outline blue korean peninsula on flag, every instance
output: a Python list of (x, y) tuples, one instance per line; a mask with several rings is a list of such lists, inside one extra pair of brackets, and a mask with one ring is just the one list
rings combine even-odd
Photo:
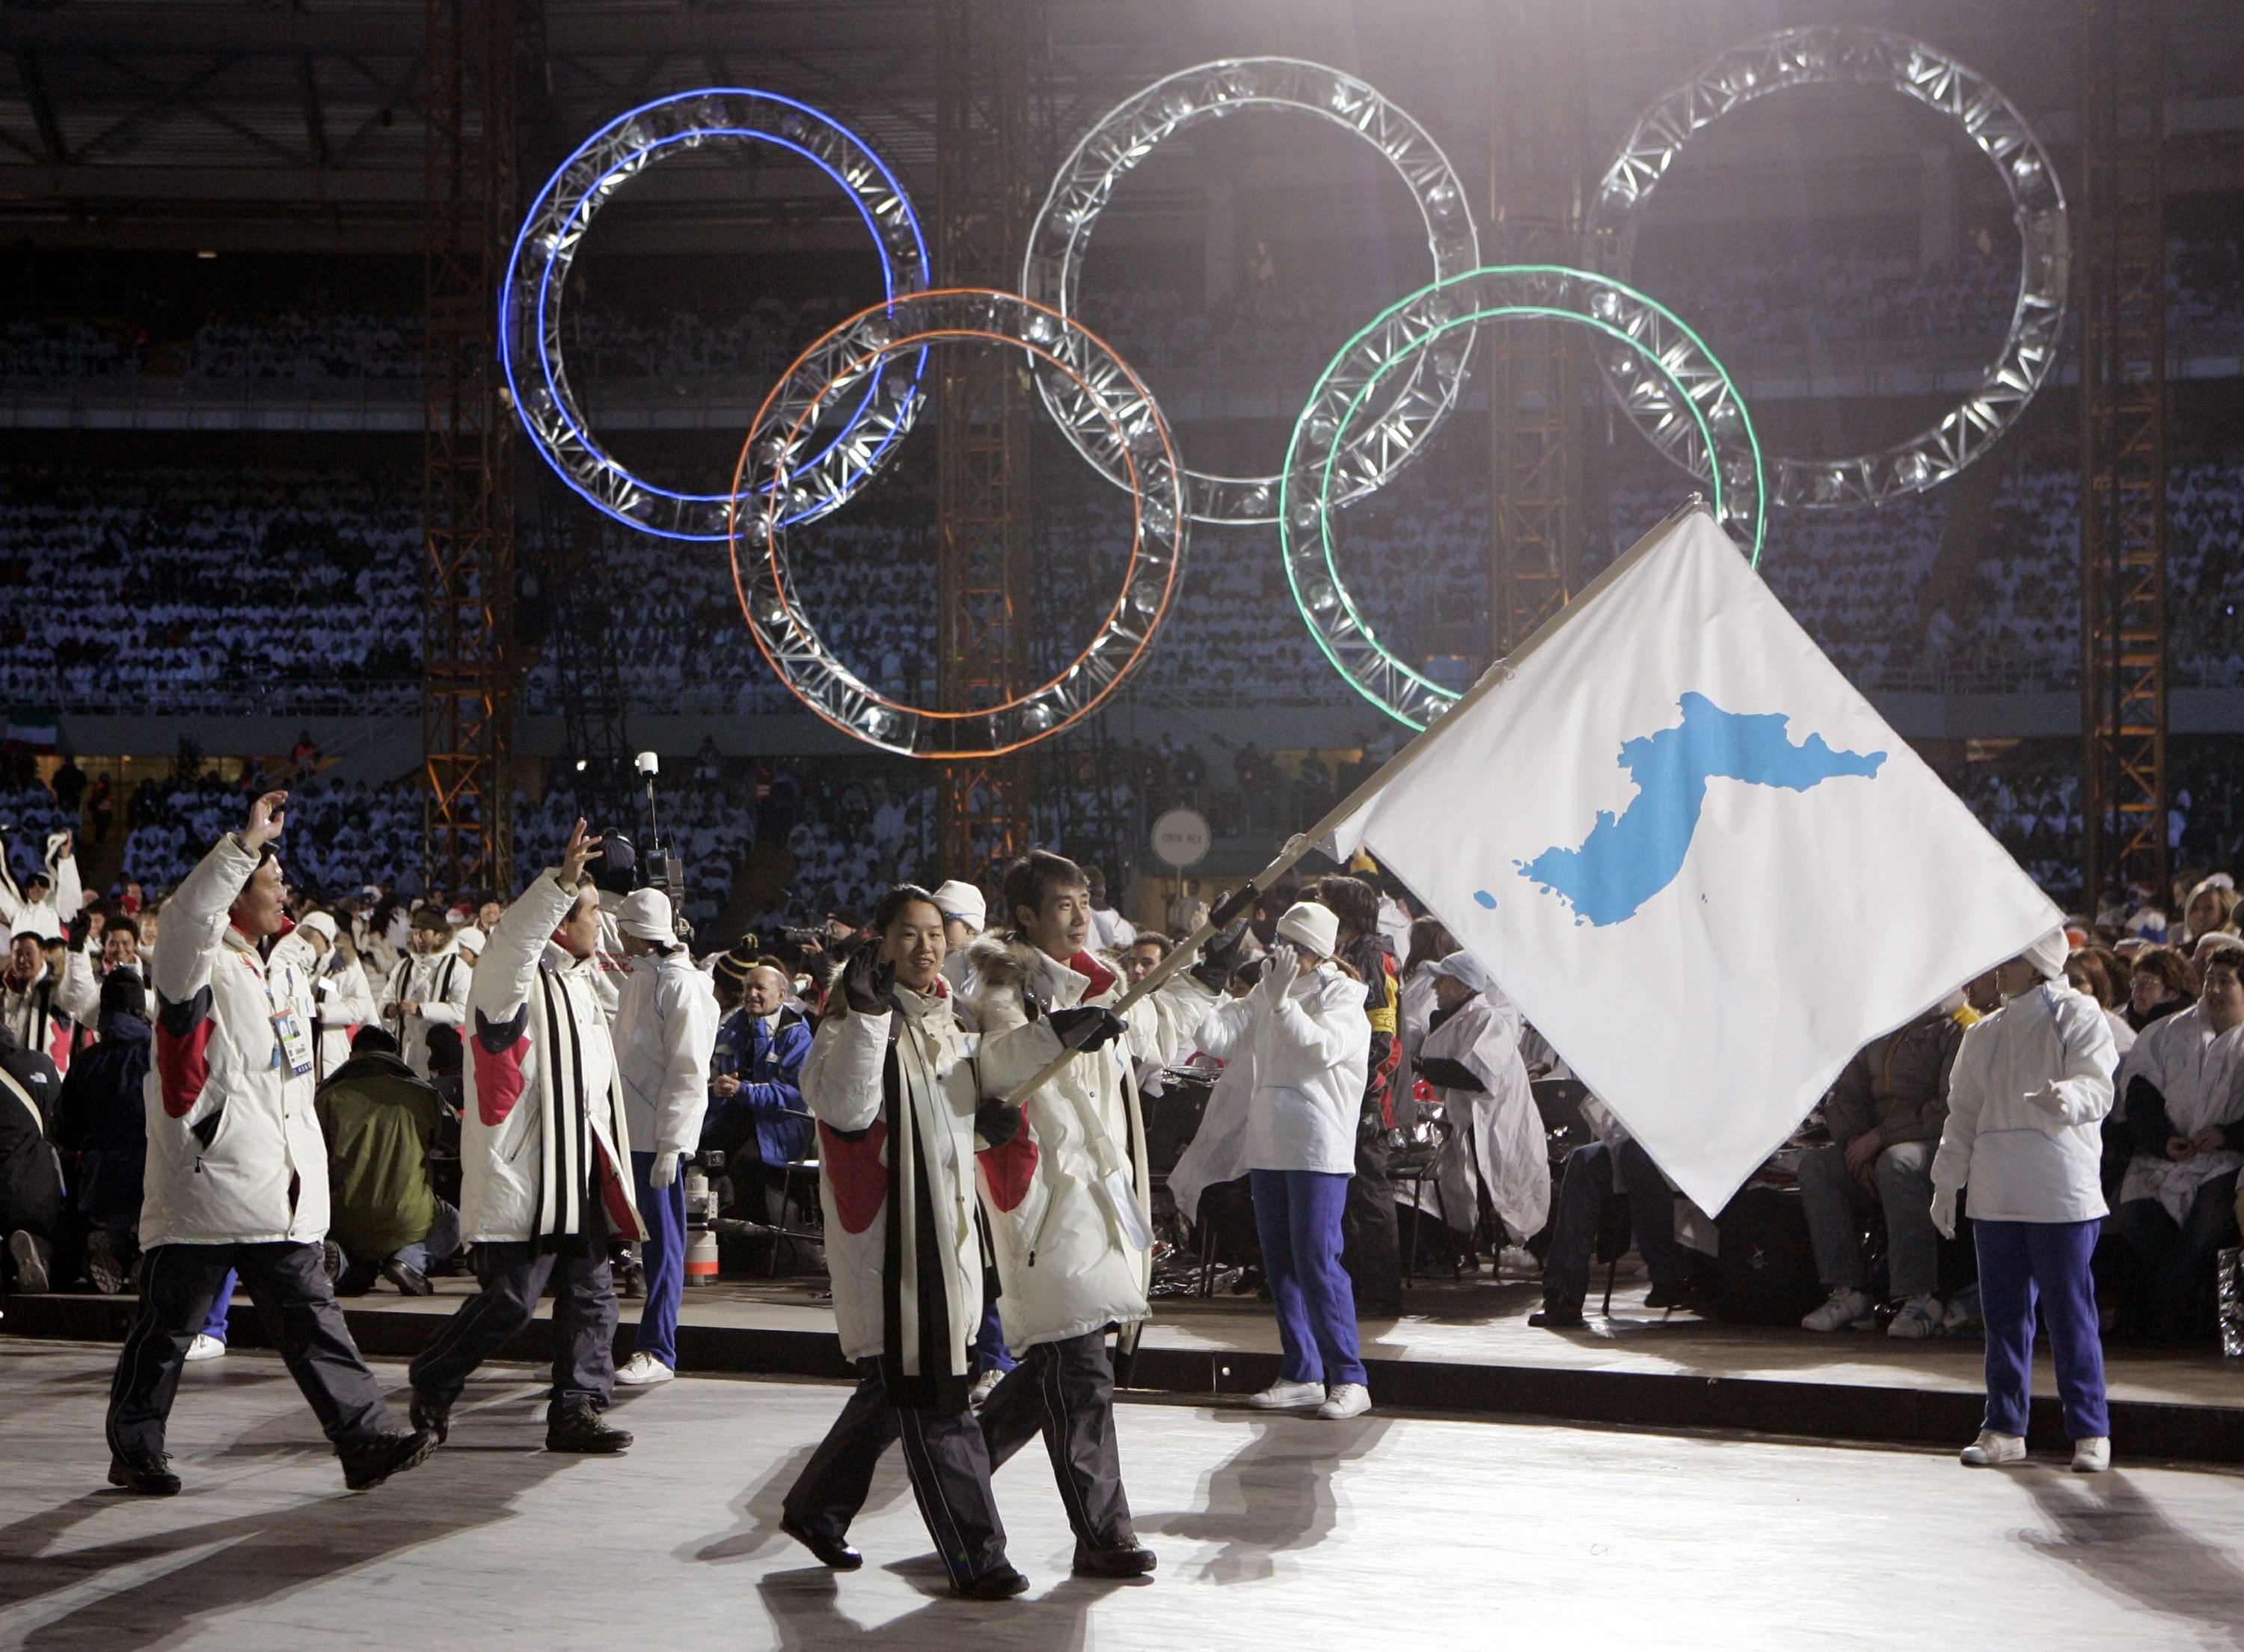
[(1366, 846), (1430, 906), (1688, 1197), (1713, 1212), (1796, 1126), (1855, 1051), (2059, 925), (2061, 914), (1795, 622), (1708, 514), (1698, 509), (1639, 545), (1448, 714), (1410, 760), (1334, 835), (1337, 854)]

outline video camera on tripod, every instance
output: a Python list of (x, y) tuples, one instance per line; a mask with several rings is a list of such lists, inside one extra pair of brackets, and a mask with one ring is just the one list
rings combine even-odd
[(666, 838), (660, 828), (657, 792), (659, 754), (647, 750), (636, 755), (633, 769), (644, 779), (645, 854), (642, 858), (632, 836), (619, 832), (603, 833), (603, 850), (593, 864), (592, 879), (605, 892), (621, 896), (638, 887), (659, 887), (668, 895), (679, 940), (691, 940), (692, 927), (684, 917), (686, 887), (684, 859), (673, 835)]

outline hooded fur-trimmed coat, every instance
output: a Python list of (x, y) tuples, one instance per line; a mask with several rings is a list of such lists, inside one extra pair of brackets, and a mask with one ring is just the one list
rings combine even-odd
[[(1150, 1181), (1135, 1069), (1175, 1060), (1216, 1000), (1213, 993), (1182, 972), (1128, 1013), (1129, 1034), (1105, 1049), (1077, 1056), (1060, 1075), (1025, 1099), (1023, 1128), (1010, 1144), (981, 1155), (981, 1191), (991, 1232), (1001, 1287), (1000, 1307), (1007, 1344), (1016, 1351), (1147, 1318), (1150, 1254), (1130, 1243), (1101, 1186), (1134, 1200), (1141, 1222), (1150, 1224)], [(991, 934), (978, 939), (969, 949), (969, 968), (979, 988), (973, 1008), (982, 1037), (977, 1062), (983, 1096), (1003, 1097), (1061, 1052), (1046, 1012), (1086, 1005), (1112, 1005), (1123, 994), (1119, 977), (1086, 951), (1063, 963), (1017, 938)]]

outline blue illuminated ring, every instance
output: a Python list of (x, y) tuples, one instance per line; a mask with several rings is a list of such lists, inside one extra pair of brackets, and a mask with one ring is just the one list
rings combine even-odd
[[(596, 131), (557, 169), (532, 205), (513, 246), (500, 299), (500, 360), (511, 403), (537, 451), (567, 485), (597, 509), (629, 526), (670, 539), (722, 542), (730, 533), (733, 494), (674, 492), (637, 476), (602, 448), (577, 405), (562, 359), (560, 327), (566, 276), (595, 212), (630, 177), (670, 154), (707, 147), (766, 142), (808, 159), (844, 191), (866, 226), (881, 261), (884, 293), (889, 300), (927, 288), (929, 260), (920, 227), (901, 182), (864, 142), (819, 111), (788, 98), (747, 88), (706, 88), (673, 95), (628, 111)], [(922, 350), (909, 374), (875, 374), (842, 429), (793, 474), (801, 503), (787, 523), (808, 521), (835, 509), (869, 477), (909, 428), (921, 402)]]

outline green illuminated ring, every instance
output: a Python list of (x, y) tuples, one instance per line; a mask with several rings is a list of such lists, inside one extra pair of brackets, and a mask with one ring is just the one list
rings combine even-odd
[(1764, 532), (1765, 488), (1761, 453), (1745, 402), (1727, 371), (1695, 333), (1658, 302), (1606, 276), (1558, 266), (1489, 266), (1436, 281), (1387, 309), (1348, 342), (1324, 370), (1294, 426), (1281, 479), (1279, 517), (1281, 556), (1294, 601), (1319, 646), (1348, 684), (1371, 704), (1414, 730), (1425, 727), (1459, 698), (1417, 672), (1381, 643), (1349, 595), (1338, 570), (1333, 533), (1335, 495), (1357, 493), (1355, 468), (1396, 464), (1408, 455), (1392, 451), (1376, 423), (1367, 437), (1348, 440), (1365, 405), (1384, 380), (1424, 350), (1463, 352), (1475, 327), (1508, 318), (1539, 317), (1579, 322), (1640, 357), (1652, 371), (1629, 385), (1626, 393), (1629, 417), (1667, 454), (1694, 439), (1712, 489), (1714, 514), (1759, 563)]

